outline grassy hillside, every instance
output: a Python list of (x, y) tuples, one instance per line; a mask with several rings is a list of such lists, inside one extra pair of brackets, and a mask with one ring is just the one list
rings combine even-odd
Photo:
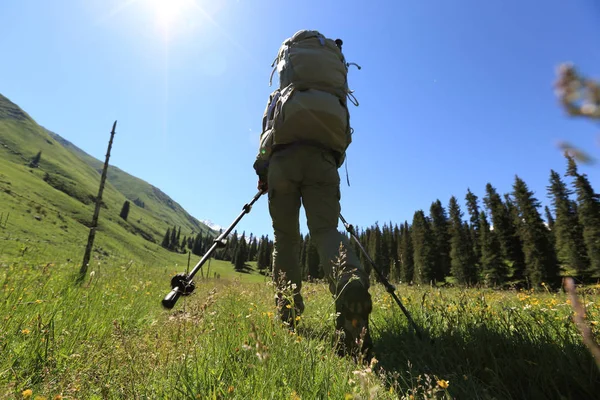
[[(40, 126), (24, 111), (0, 94), (0, 239), (0, 261), (10, 261), (23, 256), (24, 252), (43, 251), (48, 255), (62, 253), (66, 249), (72, 249), (74, 258), (83, 252), (94, 209), (94, 199), (97, 194), (104, 160), (97, 160), (72, 144)], [(188, 259), (184, 256), (167, 252), (159, 246), (168, 227), (181, 226), (181, 237), (195, 235), (199, 232), (215, 236), (215, 232), (189, 214), (167, 195), (154, 186), (111, 165), (104, 190), (95, 250), (98, 256), (107, 257), (111, 255), (147, 263), (162, 263), (175, 259)], [(130, 199), (130, 212), (126, 221), (118, 216), (125, 201)], [(41, 150), (41, 158), (37, 167), (32, 167), (28, 164)]]

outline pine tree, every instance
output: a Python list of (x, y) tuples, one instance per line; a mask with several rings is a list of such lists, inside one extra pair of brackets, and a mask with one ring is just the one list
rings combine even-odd
[(392, 260), (391, 253), (390, 255), (392, 241), (391, 232), (387, 224), (384, 224), (381, 232), (380, 247), (379, 254), (380, 252), (380, 264), (377, 264), (380, 270), (385, 277), (389, 280), (390, 267)]
[(451, 196), (448, 209), (449, 209), (450, 231), (451, 238), (450, 242), (451, 274), (456, 279), (459, 284), (472, 284), (476, 282), (475, 269), (475, 256), (470, 242), (467, 237), (469, 233), (463, 222), (463, 214), (455, 197)]
[(33, 158), (30, 162), (28, 166), (32, 168), (36, 168), (40, 165), (39, 164), (41, 157), (42, 151), (39, 151)]
[(233, 235), (232, 233), (229, 239), (228, 237), (227, 243), (223, 251), (222, 259), (226, 261), (233, 261), (233, 260), (238, 243), (239, 240), (237, 230), (234, 230)]
[(435, 279), (440, 282), (443, 282), (450, 273), (450, 267), (451, 263), (450, 256), (450, 239), (448, 218), (445, 210), (440, 200), (438, 199), (430, 205), (430, 216), (432, 229), (432, 233), (434, 240), (435, 268)]
[(307, 257), (307, 266), (308, 274), (311, 279), (319, 279), (323, 278), (324, 274), (322, 269), (320, 266), (320, 259), (317, 248), (312, 237), (311, 237), (308, 244)]
[[(376, 222), (369, 232), (367, 251), (372, 259), (381, 271), (382, 268), (383, 260), (383, 255), (381, 249), (382, 240), (382, 236), (381, 231), (377, 222)], [(376, 276), (374, 279), (378, 279)], [(371, 273), (374, 274), (374, 272)]]
[(413, 282), (414, 274), (414, 249), (412, 239), (412, 234), (411, 229), (407, 221), (405, 221), (401, 228), (401, 236), (399, 253), (400, 263), (400, 278), (402, 282), (409, 283)]
[(191, 248), (192, 254), (200, 256), (203, 252), (203, 247), (202, 234), (198, 233), (193, 243), (192, 250)]
[(549, 230), (551, 231), (555, 230), (554, 229), (555, 220), (549, 207), (547, 206), (545, 206), (545, 211), (546, 221), (548, 225)]
[(400, 256), (400, 250), (401, 230), (396, 223), (393, 230), (393, 238), (391, 246), (391, 249), (393, 256), (391, 271), (390, 275), (393, 281), (400, 281), (400, 267), (401, 263)]
[(262, 236), (260, 240), (258, 245), (257, 264), (257, 268), (261, 271), (265, 269), (269, 266), (269, 263), (267, 259), (267, 254), (268, 248), (267, 237), (263, 236)]
[(435, 271), (434, 238), (431, 230), (431, 226), (429, 221), (422, 210), (417, 210), (413, 216), (412, 231), (414, 267), (414, 279), (417, 283), (428, 284), (435, 279)]
[(125, 201), (120, 212), (120, 217), (126, 221), (127, 220), (130, 208), (130, 202), (127, 200), (125, 200)]
[(500, 242), (497, 233), (491, 229), (485, 212), (480, 210), (480, 218), (479, 216), (480, 228), (481, 266), (481, 271), (483, 282), (487, 287), (493, 287), (500, 285), (506, 281), (508, 272), (507, 267), (502, 258), (502, 254)]
[(249, 251), (249, 261), (257, 261), (258, 245), (258, 240), (256, 236), (254, 236), (252, 240), (251, 245)]
[(245, 232), (243, 232), (238, 242), (233, 259), (233, 263), (236, 271), (241, 271), (244, 269), (248, 254), (247, 245), (245, 237)]
[(574, 178), (574, 186), (577, 199), (577, 209), (578, 219), (582, 229), (582, 233), (590, 264), (588, 271), (590, 278), (600, 278), (600, 195), (595, 193), (586, 175), (578, 173), (575, 161), (572, 157), (565, 153), (568, 162), (567, 175)]
[(171, 236), (170, 232), (170, 228), (167, 228), (167, 230), (161, 244), (162, 247), (168, 249), (170, 248), (170, 236)]
[(540, 204), (523, 180), (516, 176), (513, 186), (513, 194), (518, 215), (521, 222), (517, 229), (523, 243), (526, 266), (526, 274), (529, 285), (535, 287), (539, 286), (544, 282), (556, 287), (559, 282), (559, 274), (555, 251), (551, 245), (548, 232), (538, 210)]
[(514, 221), (511, 217), (508, 209), (494, 187), (490, 183), (486, 183), (486, 195), (484, 198), (484, 203), (491, 217), (493, 229), (497, 234), (502, 248), (502, 252), (504, 259), (508, 261), (510, 265), (510, 277), (514, 283), (522, 283), (525, 273), (525, 258), (520, 240), (517, 235), (516, 228)]
[(169, 249), (171, 250), (175, 250), (178, 246), (177, 233), (177, 229), (175, 225), (171, 231), (171, 235), (169, 243)]
[(186, 248), (188, 240), (186, 236), (184, 236), (182, 242), (181, 240), (180, 248), (183, 253), (187, 252), (186, 251)]
[[(551, 223), (552, 236), (559, 263), (563, 266), (565, 275), (574, 275), (584, 279), (589, 267), (589, 262), (585, 248), (582, 231), (579, 223), (578, 216), (569, 197), (572, 193), (567, 187), (557, 172), (551, 169), (550, 184), (547, 188), (549, 197), (553, 206), (556, 217), (554, 221), (549, 221), (549, 226)], [(547, 210), (548, 218), (552, 218), (551, 213)]]
[[(470, 216), (469, 232), (470, 236), (470, 240), (473, 244), (473, 252), (475, 257), (475, 261), (478, 265), (481, 258), (480, 238), (479, 240), (480, 232), (480, 221), (479, 219), (480, 215), (478, 201), (478, 197), (467, 188), (467, 193), (465, 198), (467, 206), (467, 210)], [(478, 269), (476, 264), (475, 268)]]

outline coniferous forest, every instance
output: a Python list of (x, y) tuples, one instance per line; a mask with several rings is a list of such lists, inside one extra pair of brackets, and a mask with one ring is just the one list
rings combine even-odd
[[(541, 208), (540, 200), (519, 176), (515, 177), (510, 193), (499, 193), (491, 183), (487, 183), (480, 198), (468, 187), (463, 199), (452, 196), (444, 202), (436, 198), (427, 208), (415, 210), (412, 220), (399, 223), (375, 224), (365, 229), (355, 229), (356, 235), (375, 263), (390, 281), (414, 284), (471, 286), (503, 288), (559, 287), (563, 276), (570, 276), (582, 283), (594, 282), (600, 278), (600, 195), (595, 193), (586, 175), (579, 172), (574, 158), (565, 152), (566, 170), (561, 172), (550, 170), (545, 194), (552, 206)], [(269, 273), (272, 263), (273, 241), (266, 235), (259, 238), (234, 231), (229, 237), (225, 247), (214, 252), (215, 259), (230, 261), (236, 270), (244, 270), (247, 262), (255, 262), (260, 273)], [(200, 256), (206, 253), (213, 244), (214, 237), (201, 234), (180, 238), (180, 228), (168, 228), (163, 241), (163, 247)], [(311, 241), (310, 234), (301, 235), (300, 263), (305, 280), (320, 279), (324, 276), (316, 247)], [(357, 244), (351, 240), (354, 250), (375, 280), (374, 271)]]

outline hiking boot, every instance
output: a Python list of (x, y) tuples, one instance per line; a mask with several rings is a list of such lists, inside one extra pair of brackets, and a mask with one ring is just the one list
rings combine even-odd
[(276, 295), (275, 300), (278, 316), (280, 320), (293, 331), (298, 324), (300, 315), (304, 312), (305, 307), (301, 294), (295, 294), (293, 300), (293, 301), (281, 295)]
[(371, 296), (366, 287), (358, 280), (354, 280), (347, 284), (336, 300), (336, 335), (339, 339), (338, 348), (338, 353), (341, 357), (347, 354), (351, 355), (355, 358), (363, 358), (370, 361), (372, 355), (372, 341), (369, 329), (369, 316), (372, 310), (372, 303)]

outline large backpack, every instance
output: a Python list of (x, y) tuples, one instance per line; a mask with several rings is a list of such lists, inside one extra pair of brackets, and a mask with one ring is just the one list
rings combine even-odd
[(311, 143), (334, 151), (337, 156), (338, 168), (344, 162), (346, 149), (352, 141), (351, 136), (350, 118), (347, 102), (349, 96), (354, 99), (348, 86), (347, 75), (349, 66), (341, 50), (342, 41), (329, 39), (316, 30), (301, 30), (283, 42), (272, 65), (274, 69), (272, 75), (277, 70), (279, 77), (279, 87), (270, 94), (263, 116), (259, 150), (254, 167), (259, 175), (265, 172), (271, 153), (276, 146), (299, 142)]

